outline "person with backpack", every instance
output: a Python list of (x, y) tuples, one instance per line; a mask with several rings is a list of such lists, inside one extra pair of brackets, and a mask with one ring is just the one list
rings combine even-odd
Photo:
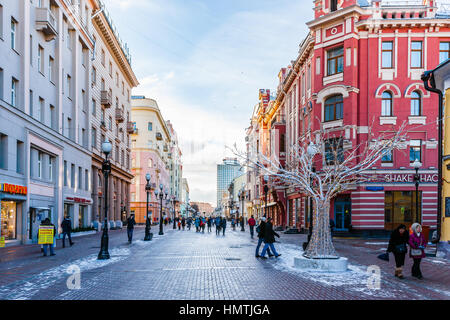
[(256, 222), (253, 215), (252, 215), (250, 219), (248, 220), (248, 224), (250, 228), (250, 232), (252, 240), (254, 237), (254, 228), (256, 224)]
[(225, 217), (223, 217), (221, 223), (221, 228), (223, 231), (223, 236), (225, 236), (226, 227), (227, 225), (227, 221)]
[[(265, 233), (266, 217), (262, 217), (260, 223), (256, 229), (257, 234), (258, 238), (258, 243), (256, 248), (255, 257), (258, 258), (260, 257), (259, 252), (260, 247), (264, 240)], [(270, 250), (270, 248), (267, 250), (269, 257), (272, 257), (273, 255)]]
[(65, 248), (65, 240), (66, 236), (68, 237), (70, 246), (72, 246), (74, 243), (71, 238), (72, 224), (71, 220), (69, 216), (66, 216), (62, 222), (61, 225), (61, 227), (63, 231), (63, 235), (62, 244), (63, 248)]
[(412, 272), (412, 276), (422, 280), (423, 277), (420, 268), (420, 263), (422, 259), (426, 257), (425, 252), (426, 245), (426, 241), (424, 236), (422, 232), (422, 226), (418, 223), (414, 223), (411, 228), (413, 232), (409, 237), (408, 241), (410, 248), (410, 256), (413, 260)]
[(268, 218), (267, 222), (265, 226), (264, 241), (265, 245), (261, 254), (261, 258), (266, 259), (265, 254), (269, 247), (270, 247), (276, 258), (278, 258), (282, 254), (278, 254), (273, 244), (275, 241), (274, 235), (280, 238), (279, 234), (274, 231), (273, 228), (272, 222), (272, 218)]
[(136, 223), (134, 216), (134, 214), (131, 214), (129, 218), (127, 220), (127, 229), (128, 241), (131, 245), (132, 242), (134, 227)]
[(392, 252), (394, 256), (396, 264), (395, 273), (395, 277), (398, 277), (400, 279), (404, 279), (403, 272), (403, 268), (405, 260), (405, 256), (407, 252), (407, 246), (409, 239), (409, 234), (407, 231), (407, 227), (403, 224), (401, 224), (392, 232), (390, 238), (388, 247), (387, 252)]
[(216, 235), (220, 235), (221, 227), (221, 218), (222, 217), (218, 216), (215, 218), (216, 234)]

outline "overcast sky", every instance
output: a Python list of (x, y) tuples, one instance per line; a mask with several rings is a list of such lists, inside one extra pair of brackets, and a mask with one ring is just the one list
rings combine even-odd
[(313, 19), (312, 0), (163, 0), (104, 0), (122, 39), (128, 43), (132, 56), (132, 65), (141, 85), (133, 91), (133, 95), (142, 95), (156, 99), (165, 119), (172, 122), (180, 140), (183, 157), (183, 176), (188, 179), (191, 200), (209, 202), (216, 206), (216, 166), (229, 153), (224, 146), (232, 146), (236, 142), (243, 150), (245, 134), (254, 105), (258, 102), (258, 89), (276, 89), (279, 70), (297, 57), (299, 44), (307, 35), (306, 22)]

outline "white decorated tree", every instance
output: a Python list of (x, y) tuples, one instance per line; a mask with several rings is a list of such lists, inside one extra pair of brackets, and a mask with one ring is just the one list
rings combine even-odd
[(392, 154), (393, 150), (398, 149), (405, 139), (404, 131), (405, 123), (400, 128), (375, 136), (369, 130), (366, 141), (356, 146), (351, 145), (351, 142), (333, 132), (322, 129), (300, 137), (295, 145), (291, 146), (286, 162), (283, 166), (276, 156), (266, 156), (262, 153), (253, 151), (247, 153), (238, 151), (235, 145), (233, 152), (238, 156), (245, 160), (247, 168), (258, 170), (271, 177), (271, 184), (287, 187), (296, 188), (306, 196), (312, 198), (314, 203), (313, 228), (311, 239), (304, 253), (305, 257), (315, 259), (332, 259), (339, 258), (333, 245), (330, 227), (330, 206), (331, 200), (341, 193), (354, 188), (359, 184), (370, 181), (371, 177), (370, 171), (385, 155)]

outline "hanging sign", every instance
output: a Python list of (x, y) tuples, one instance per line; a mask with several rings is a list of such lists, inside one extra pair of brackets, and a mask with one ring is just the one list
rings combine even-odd
[(38, 244), (53, 244), (54, 240), (54, 227), (52, 226), (39, 226), (38, 239)]
[(5, 183), (0, 183), (0, 192), (8, 193), (12, 194), (16, 194), (27, 195), (27, 187), (23, 186), (16, 185)]
[(4, 248), (5, 246), (5, 237), (0, 237), (0, 248)]

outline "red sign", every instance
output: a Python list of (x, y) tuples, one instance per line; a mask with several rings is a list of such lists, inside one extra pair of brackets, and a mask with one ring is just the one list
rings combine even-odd
[(19, 194), (26, 195), (27, 193), (27, 187), (23, 186), (16, 185), (4, 183), (2, 184), (0, 184), (0, 191), (2, 192), (14, 194)]
[(76, 197), (66, 197), (65, 200), (68, 201), (72, 201), (78, 203), (83, 203), (90, 204), (92, 201), (89, 199), (80, 198)]

